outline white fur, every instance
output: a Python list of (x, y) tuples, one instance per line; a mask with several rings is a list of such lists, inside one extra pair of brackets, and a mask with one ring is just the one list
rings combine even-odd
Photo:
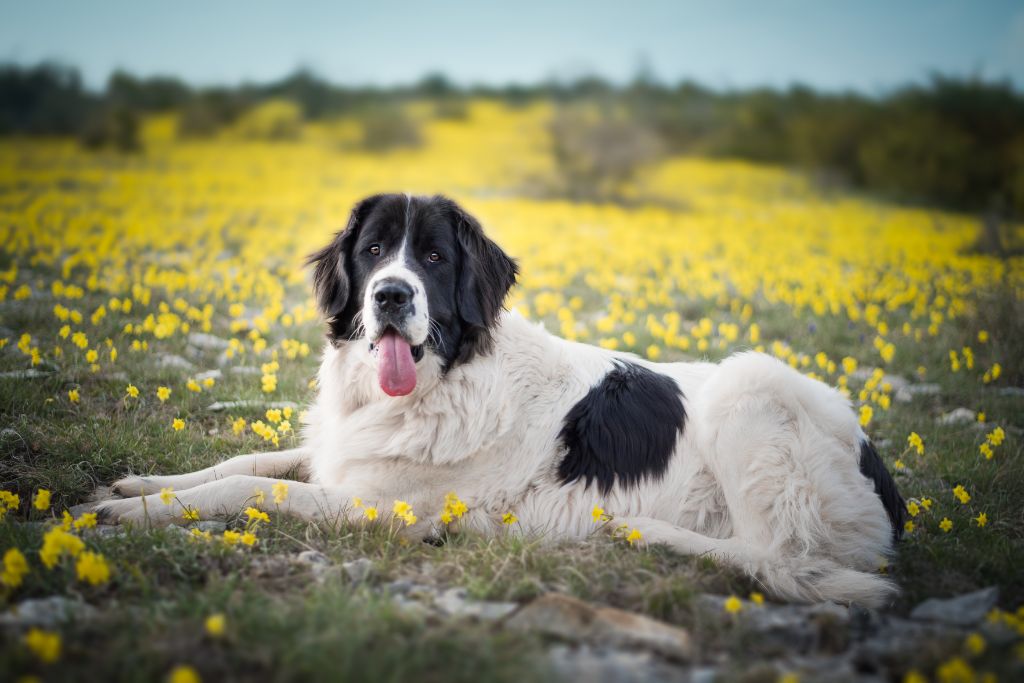
[(388, 277), (406, 282), (413, 290), (412, 306), (414, 311), (406, 320), (406, 330), (411, 345), (420, 345), (426, 341), (429, 330), (429, 314), (425, 287), (420, 277), (406, 266), (406, 242), (404, 239), (396, 255), (391, 261), (375, 272), (367, 285), (362, 308), (362, 317), (366, 338), (372, 340), (379, 339), (384, 330), (376, 318), (373, 297), (380, 282)]
[[(645, 542), (666, 544), (685, 554), (707, 554), (748, 571), (778, 597), (802, 601), (828, 599), (880, 605), (892, 595), (895, 586), (873, 572), (891, 548), (889, 519), (871, 483), (859, 471), (859, 442), (865, 438), (846, 398), (767, 355), (741, 352), (719, 363), (657, 364), (631, 357), (631, 361), (675, 379), (684, 394), (688, 420), (664, 476), (604, 495), (580, 481), (563, 485), (556, 475), (564, 450), (557, 438), (565, 415), (623, 354), (558, 339), (513, 313), (505, 313), (496, 321), (494, 350), (442, 374), (439, 359), (429, 351), (417, 367), (417, 386), (410, 395), (392, 399), (380, 390), (365, 342), (326, 347), (319, 373), (319, 396), (308, 414), (303, 447), (296, 451), (242, 456), (195, 474), (119, 481), (116, 489), (129, 496), (173, 485), (182, 504), (199, 506), (202, 514), (239, 511), (260, 488), (267, 496), (282, 467), (292, 467), (309, 483), (292, 483), (288, 503), (290, 513), (312, 520), (335, 519), (351, 513), (354, 496), (386, 513), (395, 499), (409, 501), (420, 520), (410, 533), (429, 534), (443, 507), (445, 493), (455, 492), (471, 509), (458, 525), (485, 533), (498, 532), (504, 512), (515, 512), (522, 531), (558, 541), (577, 539), (625, 523), (641, 531)], [(104, 503), (103, 512), (123, 520), (179, 521), (154, 495)], [(594, 524), (590, 511), (598, 504), (616, 518), (612, 525)]]

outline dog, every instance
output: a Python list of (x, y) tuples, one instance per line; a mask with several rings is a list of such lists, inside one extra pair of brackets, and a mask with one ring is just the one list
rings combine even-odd
[[(514, 511), (520, 531), (556, 541), (578, 541), (600, 530), (636, 529), (644, 543), (664, 544), (684, 555), (706, 555), (747, 572), (777, 599), (803, 602), (829, 600), (879, 607), (892, 599), (897, 586), (877, 572), (881, 559), (891, 555), (902, 531), (906, 506), (845, 396), (772, 357), (756, 352), (737, 353), (720, 362), (661, 363), (558, 338), (503, 305), (518, 275), (517, 263), (484, 233), (480, 223), (449, 198), (382, 194), (357, 203), (344, 229), (311, 258), (314, 294), (327, 323), (327, 341), (318, 375), (318, 395), (307, 415), (301, 448), (242, 455), (200, 471), (172, 476), (127, 477), (112, 487), (121, 497), (99, 505), (101, 517), (112, 522), (183, 523), (180, 506), (160, 504), (159, 489), (172, 486), (180, 505), (199, 510), (204, 517), (236, 514), (254, 500), (270, 500), (279, 477), (293, 476), (279, 510), (311, 522), (360, 519), (355, 500), (389, 511), (393, 500), (407, 501), (419, 518), (404, 531), (426, 539), (435, 532), (448, 492), (455, 492), (470, 509), (450, 527), (493, 535), (502, 531), (504, 513)], [(595, 506), (614, 518), (602, 523)]]

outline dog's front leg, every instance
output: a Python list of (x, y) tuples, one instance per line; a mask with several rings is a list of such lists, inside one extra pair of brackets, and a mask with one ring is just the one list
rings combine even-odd
[(257, 477), (288, 477), (303, 481), (309, 477), (309, 452), (307, 448), (302, 447), (281, 451), (258, 452), (236, 456), (210, 467), (190, 473), (171, 475), (129, 476), (114, 483), (112, 489), (113, 493), (126, 497), (138, 496), (160, 492), (164, 488), (171, 488), (178, 492), (235, 475), (251, 475)]
[(169, 504), (158, 493), (139, 497), (105, 501), (97, 506), (96, 511), (104, 523), (121, 523), (150, 524), (156, 526), (187, 523), (194, 513), (201, 519), (226, 518), (235, 515), (248, 506), (260, 507), (265, 510), (277, 510), (307, 521), (335, 523), (343, 519), (352, 506), (351, 498), (343, 490), (294, 481), (285, 481), (264, 477), (237, 474), (174, 493)]

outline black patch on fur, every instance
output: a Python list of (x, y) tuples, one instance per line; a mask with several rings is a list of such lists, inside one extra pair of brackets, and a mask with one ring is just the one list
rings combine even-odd
[(679, 437), (683, 431), (686, 417), (682, 392), (674, 380), (632, 363), (618, 361), (615, 367), (575, 405), (566, 416), (559, 437), (568, 451), (558, 467), (559, 478), (566, 484), (584, 477), (587, 487), (595, 480), (602, 494), (607, 494), (615, 484), (626, 487), (636, 485), (646, 478), (658, 478), (665, 473)]
[(859, 466), (861, 472), (864, 476), (873, 481), (875, 490), (883, 504), (892, 525), (893, 537), (893, 543), (898, 542), (902, 537), (907, 514), (905, 501), (900, 494), (894, 480), (871, 442), (867, 440), (861, 442), (861, 452)]

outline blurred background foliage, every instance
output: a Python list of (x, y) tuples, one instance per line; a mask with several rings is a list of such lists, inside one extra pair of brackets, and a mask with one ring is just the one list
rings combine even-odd
[[(819, 92), (799, 85), (786, 89), (713, 90), (689, 81), (667, 86), (641, 73), (625, 87), (594, 77), (524, 86), (462, 88), (436, 73), (411, 86), (388, 88), (338, 86), (304, 69), (276, 82), (225, 87), (194, 87), (171, 77), (140, 78), (124, 72), (114, 72), (101, 92), (88, 91), (75, 68), (45, 62), (34, 66), (0, 66), (0, 136), (76, 136), (85, 147), (140, 152), (143, 120), (158, 114), (175, 114), (174, 137), (183, 139), (227, 135), (259, 140), (291, 140), (301, 137), (306, 123), (355, 122), (355, 129), (339, 127), (338, 146), (380, 152), (420, 144), (419, 119), (410, 113), (410, 105), (426, 103), (434, 117), (453, 120), (464, 118), (471, 98), (493, 98), (515, 107), (543, 100), (555, 105), (549, 128), (560, 181), (542, 192), (583, 201), (629, 201), (622, 190), (642, 167), (669, 156), (686, 155), (737, 158), (805, 169), (822, 187), (859, 188), (893, 200), (983, 213), (991, 225), (1024, 216), (1024, 96), (1006, 82), (940, 77), (875, 96), (849, 92)], [(1004, 250), (997, 227), (977, 245), (984, 251)]]

